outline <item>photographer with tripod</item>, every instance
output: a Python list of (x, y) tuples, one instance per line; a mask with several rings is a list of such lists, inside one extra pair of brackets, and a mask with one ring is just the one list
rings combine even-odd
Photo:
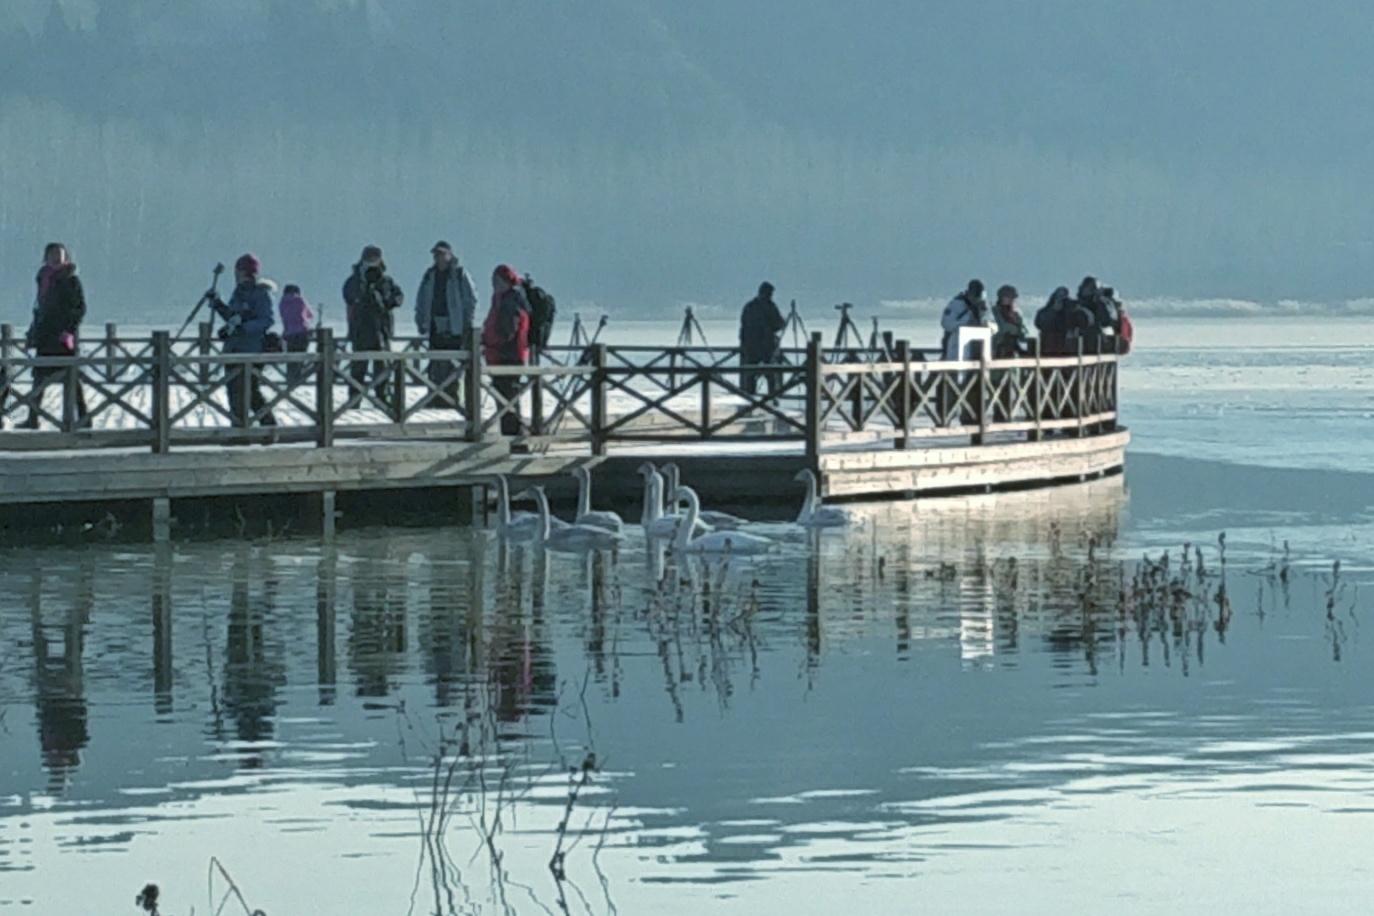
[[(213, 290), (208, 295), (209, 306), (225, 321), (219, 332), (225, 354), (266, 352), (267, 334), (274, 321), (271, 293), (275, 285), (260, 277), (261, 263), (253, 254), (244, 254), (234, 264), (236, 287), (227, 304)], [(233, 426), (244, 428), (250, 425), (252, 416), (265, 407), (258, 376), (263, 364), (236, 364), (226, 366), (225, 383)], [(276, 421), (270, 410), (261, 417), (261, 426), (276, 426)], [(250, 372), (247, 381), (249, 403), (244, 404), (244, 371)]]

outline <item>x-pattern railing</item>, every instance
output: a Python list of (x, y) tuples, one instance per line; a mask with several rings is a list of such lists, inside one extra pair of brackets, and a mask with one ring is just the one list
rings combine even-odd
[[(955, 362), (932, 360), (903, 344), (880, 360), (860, 351), (827, 349), (815, 338), (805, 350), (785, 350), (778, 364), (741, 366), (737, 348), (623, 347), (600, 344), (545, 351), (535, 367), (474, 366), (467, 350), (429, 351), (416, 339), (395, 342), (390, 350), (352, 353), (324, 329), (307, 352), (224, 355), (203, 326), (200, 336), (174, 341), (165, 332), (145, 338), (112, 335), (82, 343), (77, 357), (28, 357), (10, 329), (0, 335), (0, 421), (13, 428), (32, 414), (40, 428), (64, 431), (71, 440), (42, 439), (49, 445), (127, 444), (152, 438), (156, 446), (262, 436), (245, 429), (269, 420), (327, 445), (335, 436), (399, 431), (408, 426), (433, 426), (426, 434), (481, 439), (503, 426), (502, 417), (520, 415), (522, 439), (591, 444), (594, 450), (619, 442), (739, 439), (806, 439), (808, 449), (838, 444), (851, 434), (909, 439), (1027, 432), (1033, 437), (1059, 430), (1093, 431), (1115, 422), (1117, 369), (1114, 355)], [(0, 447), (28, 442), (24, 433), (5, 430)], [(72, 403), (78, 391), (86, 400), (84, 416)], [(475, 409), (481, 421), (467, 422)]]

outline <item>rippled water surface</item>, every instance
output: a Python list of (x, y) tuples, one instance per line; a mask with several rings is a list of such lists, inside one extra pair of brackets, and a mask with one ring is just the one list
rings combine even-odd
[[(1373, 884), (1366, 840), (1374, 821), (1374, 694), (1363, 627), (1374, 560), (1374, 474), (1327, 474), (1298, 454), (1286, 470), (1196, 460), (1180, 446), (1132, 454), (1126, 476), (1050, 491), (857, 507), (850, 527), (807, 537), (773, 524), (777, 552), (723, 563), (672, 558), (633, 532), (620, 551), (586, 556), (532, 551), (468, 529), (354, 531), (336, 540), (8, 550), (0, 567), (0, 913), (135, 912), (133, 897), (147, 881), (162, 886), (162, 913), (216, 912), (233, 878), (248, 904), (270, 913), (842, 913), (1279, 912), (1364, 913)], [(1142, 395), (1141, 438), (1159, 445), (1187, 439), (1147, 413), (1174, 396), (1161, 387)]]

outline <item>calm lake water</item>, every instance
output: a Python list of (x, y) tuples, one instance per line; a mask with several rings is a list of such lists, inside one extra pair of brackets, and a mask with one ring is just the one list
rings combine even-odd
[(1374, 881), (1364, 842), (1374, 822), (1374, 693), (1363, 626), (1374, 565), (1374, 472), (1369, 463), (1363, 331), (1334, 321), (1313, 340), (1278, 320), (1240, 340), (1200, 321), (1160, 326), (1123, 372), (1122, 393), (1137, 441), (1125, 476), (1050, 491), (856, 507), (850, 527), (802, 538), (777, 525), (778, 552), (724, 564), (672, 559), (634, 533), (619, 552), (585, 556), (531, 551), (467, 529), (352, 531), (327, 548), (312, 540), (9, 550), (0, 569), (0, 913), (130, 912), (143, 884), (159, 883), (164, 914), (216, 912), (232, 878), (250, 905), (271, 913), (756, 913), (1365, 912)]

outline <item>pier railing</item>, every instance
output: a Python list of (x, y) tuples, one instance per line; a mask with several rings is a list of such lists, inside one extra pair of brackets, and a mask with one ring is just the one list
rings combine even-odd
[(572, 448), (602, 454), (615, 444), (735, 442), (802, 442), (808, 454), (879, 443), (903, 449), (931, 444), (980, 444), (997, 437), (1042, 438), (1051, 434), (1090, 435), (1116, 426), (1117, 358), (1113, 353), (943, 362), (936, 350), (918, 350), (901, 340), (875, 350), (826, 348), (815, 334), (805, 348), (782, 350), (773, 364), (742, 366), (734, 348), (621, 346), (550, 347), (533, 366), (486, 366), (468, 350), (432, 351), (415, 339), (398, 340), (385, 352), (350, 352), (326, 327), (315, 334), (308, 352), (224, 354), (204, 324), (195, 338), (174, 339), (166, 332), (126, 337), (110, 324), (103, 337), (82, 341), (76, 356), (31, 357), (7, 325), (0, 329), (0, 450), (130, 447), (162, 452), (177, 448), (237, 443), (330, 445), (349, 438), (438, 437), (478, 442), (499, 437), (504, 415), (519, 414), (523, 428), (516, 442), (533, 450)]

